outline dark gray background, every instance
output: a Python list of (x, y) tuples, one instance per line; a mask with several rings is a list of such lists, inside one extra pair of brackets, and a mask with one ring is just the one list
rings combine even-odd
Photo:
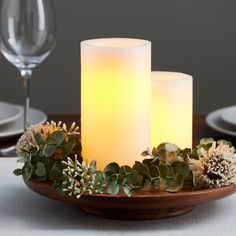
[[(199, 114), (204, 114), (219, 107), (235, 104), (236, 100), (235, 90), (236, 78), (236, 0), (128, 0), (55, 0), (58, 22), (58, 35), (56, 47), (49, 57), (35, 70), (32, 81), (31, 100), (31, 105), (50, 113), (80, 113), (80, 63), (79, 56), (80, 52), (79, 45), (80, 41), (90, 38), (103, 37), (134, 37), (147, 39), (152, 41), (152, 69), (179, 71), (191, 74), (194, 78), (194, 113)], [(23, 91), (19, 74), (16, 69), (1, 56), (0, 61), (0, 99), (16, 103), (23, 102)]]

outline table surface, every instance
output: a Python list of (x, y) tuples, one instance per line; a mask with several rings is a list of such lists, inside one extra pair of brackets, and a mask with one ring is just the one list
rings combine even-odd
[[(27, 188), (20, 177), (16, 177), (12, 174), (12, 170), (22, 165), (16, 162), (17, 158), (0, 158), (0, 235), (6, 236), (11, 235), (33, 236), (36, 235), (54, 236), (67, 235), (119, 235), (123, 234), (128, 235), (170, 235), (179, 236), (216, 235), (236, 236), (236, 194), (231, 197), (199, 206), (192, 212), (186, 215), (170, 219), (154, 221), (118, 221), (99, 218), (88, 215), (80, 211), (77, 207), (54, 201), (38, 195)], [(235, 139), (220, 134), (208, 128), (205, 123), (204, 117), (194, 117), (194, 145), (198, 142), (201, 137), (209, 137), (230, 139), (234, 143)], [(49, 119), (66, 121), (68, 124), (75, 120), (79, 120), (79, 116), (49, 116)], [(1, 145), (5, 146), (15, 141), (13, 139), (5, 141), (1, 141)]]

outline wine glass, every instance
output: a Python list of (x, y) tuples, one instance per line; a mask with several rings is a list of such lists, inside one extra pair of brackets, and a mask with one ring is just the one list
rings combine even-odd
[(2, 53), (9, 62), (16, 66), (20, 73), (22, 78), (25, 91), (24, 118), (24, 130), (28, 129), (29, 123), (28, 116), (30, 97), (30, 81), (33, 69), (43, 61), (50, 53), (55, 43), (56, 33), (56, 19), (54, 7), (52, 0), (2, 0), (0, 24), (0, 39), (1, 37), (0, 49)]

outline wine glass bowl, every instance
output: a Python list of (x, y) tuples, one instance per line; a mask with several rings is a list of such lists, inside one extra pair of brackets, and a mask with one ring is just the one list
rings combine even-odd
[(19, 69), (32, 69), (42, 62), (48, 55), (52, 49), (55, 43), (56, 33), (56, 21), (55, 12), (52, 0), (3, 0), (1, 11), (0, 31), (1, 39), (1, 51), (8, 61), (15, 65)]

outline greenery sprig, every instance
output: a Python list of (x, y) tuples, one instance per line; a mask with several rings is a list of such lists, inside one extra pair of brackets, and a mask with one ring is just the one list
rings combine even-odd
[(170, 192), (177, 192), (183, 189), (195, 189), (213, 187), (220, 187), (234, 183), (236, 183), (236, 157), (235, 150), (230, 142), (223, 140), (216, 142), (210, 138), (201, 139), (199, 144), (192, 150), (187, 148), (182, 150), (176, 145), (168, 143), (163, 143), (156, 147), (152, 151), (146, 150), (141, 154), (144, 158), (142, 162), (136, 161), (133, 166), (124, 165), (120, 166), (117, 162), (112, 162), (107, 165), (103, 171), (97, 171), (96, 166), (96, 161), (88, 163), (82, 159), (81, 152), (82, 148), (78, 131), (78, 127), (74, 124), (68, 130), (65, 124), (52, 122), (37, 126), (33, 126), (22, 135), (17, 145), (17, 152), (20, 157), (20, 161), (25, 163), (22, 168), (14, 170), (14, 175), (22, 175), (25, 181), (35, 178), (40, 181), (50, 181), (53, 187), (57, 189), (59, 193), (79, 197), (84, 194), (91, 194), (106, 193), (114, 195), (123, 193), (130, 197), (136, 192), (143, 191), (155, 191), (160, 190)]
[(26, 181), (32, 177), (37, 179), (41, 181), (49, 180), (50, 181), (61, 181), (65, 180), (65, 176), (63, 176), (62, 172), (65, 167), (63, 160), (67, 160), (67, 157), (72, 157), (72, 159), (76, 155), (79, 160), (82, 161), (81, 152), (81, 144), (79, 134), (77, 131), (78, 129), (73, 123), (68, 131), (66, 125), (64, 124), (52, 122), (44, 125), (36, 126), (32, 126), (29, 130), (25, 132), (19, 140), (17, 144), (17, 152), (20, 158), (19, 161), (24, 163), (23, 169), (18, 169), (14, 170), (14, 175), (22, 175)]

